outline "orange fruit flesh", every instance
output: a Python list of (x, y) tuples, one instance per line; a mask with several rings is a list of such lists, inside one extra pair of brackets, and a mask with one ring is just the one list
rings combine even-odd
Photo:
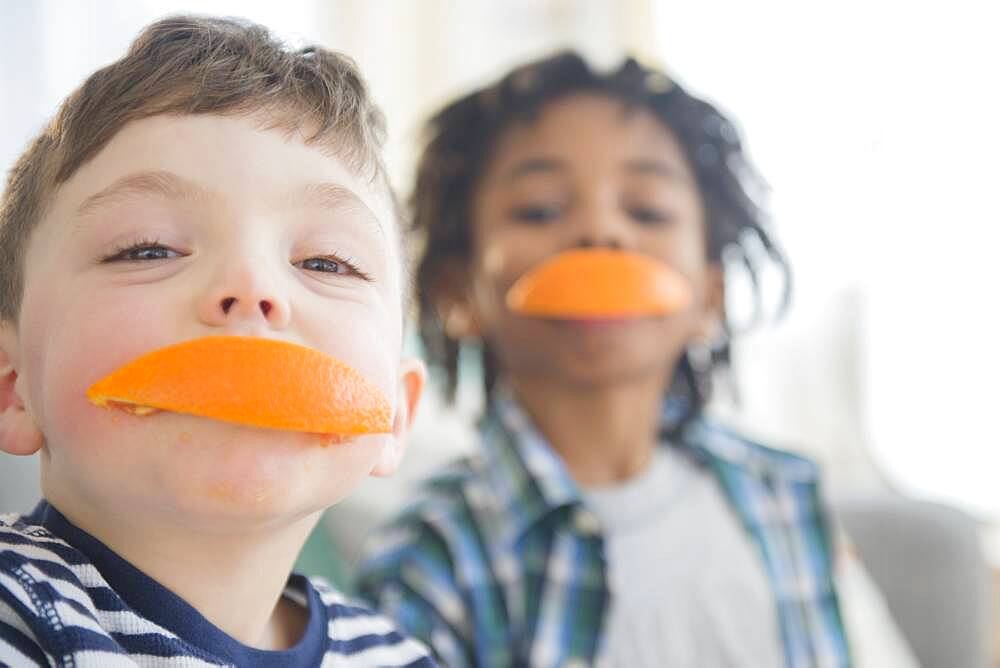
[(165, 347), (135, 359), (92, 385), (86, 393), (91, 402), (102, 407), (121, 407), (136, 415), (144, 415), (160, 410), (194, 415), (258, 427), (325, 434), (350, 435), (391, 432), (391, 407), (384, 393), (353, 368), (319, 351), (292, 343), (256, 337), (210, 336)]
[(688, 281), (667, 265), (642, 254), (604, 249), (579, 249), (561, 253), (542, 263), (518, 279), (508, 292), (506, 300), (510, 310), (529, 316), (564, 319), (604, 319), (667, 315), (684, 309), (690, 304), (691, 296)]

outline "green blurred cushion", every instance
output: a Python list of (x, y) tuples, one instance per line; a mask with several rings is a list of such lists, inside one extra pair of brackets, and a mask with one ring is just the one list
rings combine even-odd
[(339, 590), (346, 591), (350, 581), (348, 575), (348, 566), (338, 554), (333, 537), (328, 530), (325, 522), (322, 518), (317, 524), (304, 546), (294, 567), (295, 572), (308, 576), (318, 576), (324, 578)]

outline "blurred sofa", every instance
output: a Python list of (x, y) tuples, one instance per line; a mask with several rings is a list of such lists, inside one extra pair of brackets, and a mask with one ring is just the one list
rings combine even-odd
[(882, 591), (892, 615), (924, 668), (985, 668), (990, 665), (992, 621), (990, 571), (983, 553), (979, 523), (968, 515), (948, 506), (886, 494), (843, 498), (835, 503), (835, 509), (867, 570)]

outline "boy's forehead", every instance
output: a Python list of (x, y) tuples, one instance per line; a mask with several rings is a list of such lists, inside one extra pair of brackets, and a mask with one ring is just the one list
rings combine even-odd
[(123, 127), (97, 155), (82, 166), (59, 190), (56, 197), (75, 210), (68, 212), (83, 215), (122, 198), (149, 196), (182, 199), (230, 198), (242, 204), (257, 201), (294, 206), (310, 205), (325, 209), (364, 208), (389, 240), (398, 233), (392, 196), (384, 180), (359, 173), (329, 148), (306, 143), (300, 134), (263, 127), (258, 119), (207, 115), (190, 116), (155, 116), (132, 122)]
[[(104, 188), (85, 197), (75, 210), (76, 217), (85, 219), (98, 214), (103, 210), (116, 204), (133, 199), (155, 198), (181, 202), (199, 201), (208, 202), (214, 199), (225, 199), (223, 194), (198, 182), (174, 172), (162, 170), (134, 171), (120, 177)], [(386, 234), (383, 224), (363, 199), (348, 187), (334, 181), (305, 183), (280, 193), (274, 200), (289, 207), (309, 207), (329, 210), (334, 213), (348, 209), (362, 210), (366, 215), (362, 218), (372, 223), (372, 227), (381, 234)]]

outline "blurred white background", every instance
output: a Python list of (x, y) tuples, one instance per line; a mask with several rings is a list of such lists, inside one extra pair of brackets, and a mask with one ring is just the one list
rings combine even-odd
[[(142, 25), (164, 14), (186, 10), (243, 16), (263, 23), (292, 43), (316, 42), (348, 52), (359, 61), (390, 121), (389, 165), (396, 185), (406, 195), (421, 123), (432, 110), (469, 87), (484, 84), (518, 62), (567, 46), (577, 47), (599, 64), (613, 65), (627, 51), (659, 65), (733, 115), (745, 133), (752, 155), (771, 185), (775, 227), (792, 260), (797, 285), (792, 311), (780, 325), (759, 330), (737, 348), (737, 375), (744, 402), (738, 408), (721, 401), (716, 410), (768, 444), (804, 451), (823, 461), (835, 492), (884, 486), (959, 506), (994, 526), (1000, 522), (1000, 440), (992, 406), (1000, 373), (1000, 322), (993, 290), (1000, 284), (1000, 207), (997, 203), (1000, 147), (1000, 88), (996, 83), (998, 21), (990, 3), (965, 0), (918, 3), (847, 0), (836, 3), (720, 0), (690, 2), (643, 0), (430, 0), (260, 1), (14, 0), (0, 4), (0, 165), (5, 172), (66, 94), (94, 69), (120, 56)], [(426, 404), (412, 449), (410, 471), (422, 470), (469, 443), (463, 415), (446, 414), (434, 398)], [(23, 509), (37, 497), (35, 462), (0, 455), (0, 509)], [(399, 486), (391, 482), (368, 485), (369, 499)]]

